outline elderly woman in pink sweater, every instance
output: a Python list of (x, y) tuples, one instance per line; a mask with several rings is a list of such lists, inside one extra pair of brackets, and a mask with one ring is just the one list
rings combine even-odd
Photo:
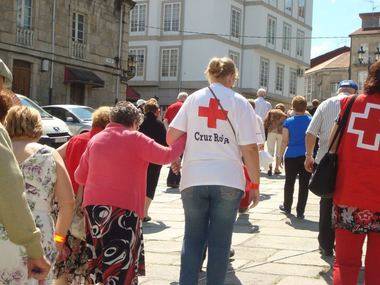
[(86, 239), (88, 244), (89, 260), (90, 283), (95, 284), (99, 283), (120, 285), (138, 284), (138, 275), (144, 275), (144, 259), (142, 229), (142, 220), (144, 216), (144, 206), (146, 191), (146, 176), (149, 163), (160, 164), (166, 164), (174, 161), (182, 154), (185, 144), (185, 137), (181, 137), (172, 147), (163, 147), (137, 130), (142, 120), (139, 110), (128, 102), (120, 102), (111, 110), (110, 117), (111, 123), (101, 132), (91, 139), (75, 173), (75, 178), (79, 185), (85, 185), (83, 204), (85, 210), (88, 235)]

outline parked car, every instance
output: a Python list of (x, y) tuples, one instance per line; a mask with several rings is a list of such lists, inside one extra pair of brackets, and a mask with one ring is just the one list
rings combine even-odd
[(66, 142), (70, 139), (71, 135), (70, 131), (67, 125), (61, 120), (51, 115), (41, 108), (37, 103), (26, 97), (22, 95), (16, 94), (20, 101), (22, 105), (30, 107), (38, 111), (42, 119), (43, 130), (43, 134), (39, 142), (48, 145), (52, 147), (58, 147)]
[(68, 126), (72, 134), (77, 135), (91, 130), (92, 122), (92, 114), (94, 111), (94, 109), (90, 107), (77, 105), (51, 105), (47, 106), (43, 106), (42, 108), (49, 113), (54, 116), (64, 121)]

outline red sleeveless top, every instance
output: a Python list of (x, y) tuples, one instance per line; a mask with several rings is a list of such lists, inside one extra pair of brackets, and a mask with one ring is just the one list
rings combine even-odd
[[(352, 108), (344, 135), (338, 150), (338, 172), (334, 197), (334, 203), (338, 205), (352, 206), (377, 212), (380, 212), (380, 112), (380, 94), (370, 95), (363, 94), (358, 96)], [(342, 99), (340, 118), (342, 116), (350, 97)]]

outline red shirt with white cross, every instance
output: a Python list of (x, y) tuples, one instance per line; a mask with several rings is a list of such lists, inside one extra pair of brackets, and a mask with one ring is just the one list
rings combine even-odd
[[(343, 136), (338, 151), (338, 172), (335, 192), (334, 195), (334, 203), (339, 205), (356, 207), (373, 211), (380, 212), (380, 189), (379, 185), (380, 167), (380, 94), (368, 95), (362, 95), (358, 96), (352, 108), (344, 135)], [(340, 118), (341, 117), (349, 101), (350, 97), (342, 99)]]

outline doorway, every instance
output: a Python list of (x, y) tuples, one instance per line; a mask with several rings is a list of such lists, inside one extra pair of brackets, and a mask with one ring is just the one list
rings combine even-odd
[(80, 83), (72, 83), (70, 86), (70, 104), (79, 105), (84, 105), (85, 101), (85, 85)]
[(12, 89), (15, 93), (23, 95), (27, 97), (30, 97), (31, 82), (31, 63), (26, 61), (18, 60), (15, 59), (13, 62), (13, 80)]

